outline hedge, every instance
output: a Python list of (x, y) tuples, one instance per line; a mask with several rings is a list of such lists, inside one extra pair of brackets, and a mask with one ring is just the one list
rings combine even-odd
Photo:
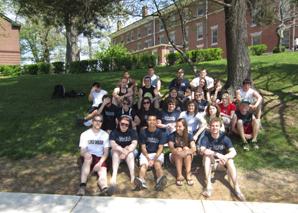
[(251, 55), (254, 55), (259, 56), (266, 52), (267, 48), (267, 45), (263, 44), (258, 44), (260, 45), (255, 45), (249, 46), (249, 48)]
[(0, 65), (0, 74), (6, 76), (16, 76), (21, 74), (21, 69), (20, 65)]

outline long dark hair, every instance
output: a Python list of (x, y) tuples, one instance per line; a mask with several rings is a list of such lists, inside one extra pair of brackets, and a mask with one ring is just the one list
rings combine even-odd
[(216, 117), (220, 117), (220, 111), (221, 113), (220, 108), (221, 107), (217, 106), (219, 105), (213, 102), (211, 103), (209, 103), (206, 109), (206, 114), (209, 118), (210, 116), (210, 112), (209, 111), (211, 106), (213, 106), (217, 109), (216, 116)]
[(149, 111), (150, 110), (154, 107), (153, 106), (151, 100), (149, 97), (143, 97), (141, 104), (141, 111), (145, 111), (144, 106), (144, 101), (149, 101), (150, 103)]
[(128, 130), (132, 128), (132, 124), (131, 117), (127, 115), (122, 115), (119, 119), (119, 121), (117, 125), (117, 131), (122, 132), (120, 128), (120, 124), (122, 120), (125, 120), (129, 122), (129, 125)]
[[(184, 128), (182, 138), (183, 144), (188, 147), (189, 147), (190, 143), (190, 141), (188, 139), (188, 126), (186, 120), (184, 118), (181, 118), (177, 119), (176, 123), (181, 122), (183, 124)], [(176, 130), (176, 136), (180, 136), (177, 132)]]
[(194, 104), (195, 108), (194, 113), (196, 115), (198, 111), (198, 109), (197, 104), (195, 100), (190, 100), (187, 102), (187, 106), (186, 111), (188, 115), (189, 111), (188, 113), (188, 107), (190, 104)]

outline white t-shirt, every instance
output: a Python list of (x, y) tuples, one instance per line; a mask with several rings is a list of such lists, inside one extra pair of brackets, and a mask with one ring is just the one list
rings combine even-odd
[(79, 147), (82, 148), (86, 148), (88, 153), (95, 155), (99, 157), (103, 156), (104, 152), (104, 148), (106, 148), (110, 147), (109, 138), (109, 137), (108, 133), (103, 130), (101, 130), (97, 133), (96, 133), (90, 128), (81, 134), (80, 139)]
[(187, 124), (188, 124), (188, 132), (192, 134), (199, 129), (202, 124), (202, 117), (201, 113), (197, 113), (195, 116), (188, 114), (187, 111), (183, 111), (182, 113), (181, 111), (179, 118), (183, 118), (185, 119)]
[(95, 92), (94, 90), (91, 94), (91, 95), (93, 98), (93, 102), (92, 106), (95, 107), (96, 107), (100, 104), (102, 103), (102, 97), (107, 94), (107, 91), (106, 91), (102, 89), (101, 88), (100, 92)]
[(251, 88), (248, 89), (248, 91), (244, 91), (243, 88), (241, 88), (239, 89), (241, 100), (244, 99), (246, 99), (250, 101), (250, 103), (254, 103), (255, 102), (254, 95), (253, 97), (254, 90)]
[[(209, 89), (213, 87), (214, 87), (214, 79), (208, 76), (205, 77), (205, 78), (207, 85), (207, 89)], [(194, 87), (195, 87), (199, 86), (200, 81), (200, 77), (197, 77), (193, 79), (190, 84)]]

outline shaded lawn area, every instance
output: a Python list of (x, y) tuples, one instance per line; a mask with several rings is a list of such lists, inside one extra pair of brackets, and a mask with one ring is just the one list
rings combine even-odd
[[(101, 82), (103, 88), (111, 92), (120, 78), (123, 72), (113, 72), (111, 73), (92, 73), (84, 74), (23, 76), (12, 78), (0, 78), (0, 92), (1, 96), (0, 113), (0, 133), (1, 137), (0, 150), (0, 156), (14, 159), (29, 158), (44, 154), (67, 154), (72, 155), (78, 153), (78, 142), (80, 133), (86, 128), (75, 126), (76, 116), (82, 116), (88, 107), (87, 97), (69, 98), (61, 100), (51, 99), (51, 94), (55, 84), (63, 84), (67, 90), (83, 91), (88, 95), (91, 84), (95, 81)], [(297, 97), (298, 93), (298, 53), (283, 53), (281, 54), (252, 57), (252, 73), (256, 86), (261, 92), (264, 97), (264, 114), (262, 122), (263, 129), (259, 139), (261, 146), (259, 151), (243, 152), (240, 147), (238, 138), (234, 138), (234, 144), (238, 152), (236, 162), (239, 167), (249, 170), (261, 168), (298, 170), (297, 148), (298, 132), (297, 122), (298, 118), (298, 101)], [(161, 76), (164, 92), (169, 83), (175, 76), (176, 69), (182, 66), (185, 70), (187, 79), (192, 79), (193, 75), (187, 65), (168, 67), (156, 67), (156, 73)], [(226, 80), (225, 70), (226, 60), (221, 60), (197, 64), (199, 69), (203, 67), (208, 68), (210, 76)], [(145, 75), (146, 69), (131, 71), (131, 76), (139, 81)]]

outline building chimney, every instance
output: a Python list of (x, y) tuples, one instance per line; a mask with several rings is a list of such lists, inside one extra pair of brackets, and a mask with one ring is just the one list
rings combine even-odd
[(119, 19), (117, 22), (117, 31), (119, 31), (123, 26), (121, 21)]
[(143, 6), (142, 9), (142, 18), (146, 18), (144, 17), (148, 16), (148, 7), (147, 6)]

